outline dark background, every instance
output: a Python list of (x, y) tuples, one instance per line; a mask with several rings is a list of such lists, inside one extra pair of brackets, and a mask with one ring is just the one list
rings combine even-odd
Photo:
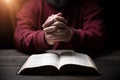
[[(5, 3), (4, 0), (0, 0), (0, 49), (13, 48), (14, 48), (13, 36), (15, 27), (15, 16), (16, 14), (20, 9), (22, 5), (26, 0), (13, 0), (11, 1), (15, 1), (10, 3)], [(107, 45), (106, 49), (111, 49), (109, 50), (114, 49), (116, 50), (120, 49), (120, 41), (119, 36), (120, 32), (119, 30), (120, 24), (119, 20), (120, 18), (119, 14), (120, 15), (119, 9), (120, 5), (119, 7), (120, 3), (115, 0), (99, 0), (100, 2), (100, 4), (103, 8), (104, 12), (105, 28), (107, 32), (108, 39), (107, 41)]]
[(120, 48), (120, 37), (119, 39), (120, 35), (119, 37), (120, 31), (119, 29), (120, 25), (120, 11), (119, 13), (120, 9), (120, 5), (118, 1), (117, 3), (117, 0), (100, 0), (100, 2), (104, 10), (104, 14), (105, 26), (107, 32), (108, 38), (107, 50), (108, 49), (119, 50)]

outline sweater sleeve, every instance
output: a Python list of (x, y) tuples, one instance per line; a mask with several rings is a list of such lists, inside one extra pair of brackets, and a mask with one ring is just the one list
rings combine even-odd
[(20, 11), (17, 15), (16, 17), (17, 17), (16, 27), (14, 35), (14, 41), (17, 49), (21, 51), (26, 51), (30, 53), (42, 52), (50, 47), (48, 44), (47, 45), (44, 39), (44, 33), (42, 29), (42, 28), (38, 30), (36, 29), (38, 28), (37, 21), (37, 8), (35, 4), (34, 5), (34, 0), (29, 0), (29, 1), (25, 3)]
[(82, 23), (79, 29), (75, 29), (73, 26), (72, 30), (74, 31), (74, 35), (69, 43), (70, 43), (72, 48), (77, 51), (82, 51), (90, 53), (102, 50), (106, 47), (105, 46), (106, 39), (104, 25), (103, 14), (102, 9), (98, 4), (97, 0), (88, 0), (88, 2), (82, 6), (86, 6), (81, 8), (83, 9), (81, 13), (82, 13), (81, 18), (82, 16)]

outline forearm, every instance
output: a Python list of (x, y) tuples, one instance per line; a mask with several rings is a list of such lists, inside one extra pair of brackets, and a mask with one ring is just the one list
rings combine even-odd
[(69, 43), (74, 50), (79, 51), (91, 52), (96, 51), (102, 50), (104, 48), (106, 39), (104, 32), (105, 31), (97, 32), (97, 34), (95, 30), (95, 32), (93, 31), (87, 31), (80, 29), (73, 29), (74, 31), (74, 35), (70, 41)]
[(50, 46), (45, 42), (44, 37), (44, 32), (41, 30), (36, 31), (32, 31), (27, 29), (21, 30), (16, 29), (14, 37), (16, 47), (21, 51), (32, 52), (33, 52), (37, 53), (42, 52), (49, 48)]

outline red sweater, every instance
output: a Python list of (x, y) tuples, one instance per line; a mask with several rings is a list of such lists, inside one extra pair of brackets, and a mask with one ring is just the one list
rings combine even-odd
[[(102, 8), (99, 7), (97, 1), (98, 0), (81, 0), (76, 3), (71, 4), (63, 9), (58, 10), (47, 3), (46, 0), (28, 0), (23, 6), (19, 13), (17, 15), (17, 23), (14, 36), (15, 44), (18, 50), (24, 51), (37, 53), (42, 52), (48, 49), (72, 49), (79, 52), (85, 51), (83, 52), (90, 52), (97, 51), (103, 49), (105, 42), (105, 37), (103, 25)], [(68, 26), (72, 28), (74, 32), (74, 34), (72, 38), (68, 43), (62, 42), (57, 42), (55, 45), (51, 46), (46, 43), (44, 36), (44, 32), (42, 26), (42, 25), (45, 21), (50, 15), (58, 13), (58, 12), (62, 12), (65, 19), (68, 20)]]

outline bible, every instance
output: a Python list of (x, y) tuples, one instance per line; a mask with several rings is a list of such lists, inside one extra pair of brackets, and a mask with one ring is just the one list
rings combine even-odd
[(40, 54), (33, 54), (30, 56), (28, 58), (23, 64), (19, 70), (18, 70), (17, 74), (20, 75), (29, 74), (27, 75), (32, 74), (57, 74), (61, 73), (62, 74), (68, 74), (73, 73), (71, 74), (77, 73), (81, 73), (79, 74), (86, 73), (90, 73), (90, 74), (92, 73), (99, 74), (99, 71), (92, 59), (93, 58), (91, 58), (87, 55), (88, 54), (78, 53), (72, 50), (48, 50), (44, 53)]

